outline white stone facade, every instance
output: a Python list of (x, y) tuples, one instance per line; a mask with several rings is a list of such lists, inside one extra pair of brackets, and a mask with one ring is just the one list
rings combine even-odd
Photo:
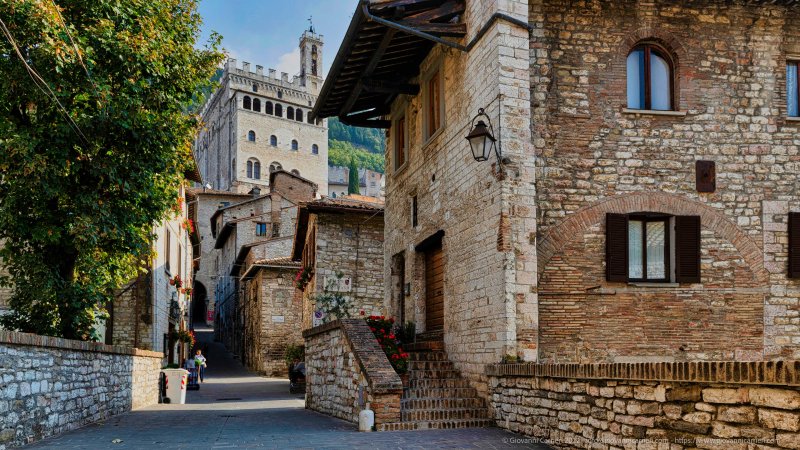
[(230, 59), (225, 66), (220, 85), (203, 108), (201, 115), (205, 125), (199, 133), (195, 143), (195, 154), (203, 181), (216, 190), (247, 193), (254, 186), (267, 187), (271, 169), (281, 169), (298, 174), (317, 184), (321, 195), (327, 194), (328, 167), (327, 120), (309, 120), (309, 115), (323, 80), (319, 75), (322, 65), (322, 36), (306, 31), (300, 40), (301, 56), (301, 75), (290, 78), (285, 72), (279, 78), (272, 68), (265, 74), (262, 66), (256, 66), (252, 72), (250, 63), (244, 62), (240, 67), (235, 59)]

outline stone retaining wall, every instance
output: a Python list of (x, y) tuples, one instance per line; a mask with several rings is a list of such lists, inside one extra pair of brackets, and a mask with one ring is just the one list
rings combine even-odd
[(400, 421), (400, 400), (402, 393), (402, 383), (363, 319), (342, 319), (306, 330), (303, 334), (306, 344), (306, 407), (342, 419), (357, 423), (359, 412), (367, 407), (375, 412), (375, 426)]
[(0, 331), (0, 450), (26, 444), (80, 427), (134, 409), (158, 403), (158, 378), (164, 354), (123, 347), (4, 331)]
[(650, 449), (702, 448), (707, 449), (800, 449), (800, 361), (772, 362), (717, 362), (615, 364), (494, 365), (486, 367), (490, 382), (491, 406), (498, 426), (539, 439), (557, 448), (607, 449), (611, 448)]

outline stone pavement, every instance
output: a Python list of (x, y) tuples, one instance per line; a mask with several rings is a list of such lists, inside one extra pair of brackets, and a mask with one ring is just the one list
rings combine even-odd
[[(524, 437), (495, 428), (483, 429), (435, 430), (370, 433), (359, 433), (355, 425), (305, 409), (302, 396), (288, 394), (288, 380), (262, 377), (249, 373), (218, 343), (209, 343), (207, 377), (200, 390), (187, 392), (187, 405), (161, 404), (138, 410), (49, 439), (28, 447), (34, 449), (144, 449), (161, 448), (165, 449), (288, 448), (318, 449), (387, 448), (420, 449), (437, 448), (466, 449), (549, 448), (542, 445), (509, 442), (515, 438), (524, 441)], [(198, 340), (208, 343), (212, 335), (211, 330), (197, 330)]]

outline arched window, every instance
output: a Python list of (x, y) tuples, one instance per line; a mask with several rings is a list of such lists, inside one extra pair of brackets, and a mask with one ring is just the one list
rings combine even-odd
[(278, 145), (278, 141), (276, 136), (275, 135), (271, 135), (270, 138), (270, 145), (274, 147), (275, 147)]
[(255, 142), (256, 138), (256, 135), (254, 131), (253, 130), (249, 130), (251, 131), (248, 131), (248, 141), (253, 142)]
[(636, 46), (627, 57), (627, 103), (629, 109), (658, 110), (673, 110), (673, 67), (667, 52), (660, 47), (653, 44), (645, 43)]
[(247, 166), (246, 173), (247, 178), (252, 178), (253, 176), (253, 162), (252, 160), (248, 160), (247, 162)]
[(315, 155), (319, 154), (319, 148), (317, 144), (313, 144), (312, 147), (312, 154), (316, 154)]
[(287, 108), (287, 119), (294, 120), (294, 108), (290, 106), (288, 107)]
[(280, 163), (276, 162), (272, 162), (270, 165), (270, 173), (276, 172), (277, 171), (282, 170), (282, 166)]
[(243, 103), (243, 108), (249, 110), (251, 109), (251, 98), (248, 96), (244, 96)]
[(297, 151), (299, 147), (298, 145), (298, 141), (296, 140), (292, 140), (291, 144), (291, 148), (293, 151)]
[(258, 86), (257, 84), (253, 84), (252, 87), (252, 91), (254, 92), (258, 92)]
[(280, 117), (284, 116), (283, 115), (283, 112), (282, 105), (278, 104), (275, 104), (275, 116)]
[(332, 198), (336, 198), (337, 196), (335, 192), (332, 193)]
[(253, 165), (253, 178), (256, 179), (261, 179), (261, 167), (260, 162), (256, 160)]
[(253, 100), (253, 111), (260, 112), (261, 112), (261, 103), (260, 99), (257, 98)]
[(296, 109), (295, 116), (296, 121), (302, 122), (303, 120), (303, 112), (300, 108)]
[(307, 122), (310, 124), (314, 124), (314, 121), (310, 113), (309, 115), (308, 113), (307, 118)]
[(267, 114), (272, 115), (273, 113), (273, 106), (272, 102), (267, 101), (265, 104), (264, 112)]
[(282, 91), (278, 91), (277, 94), (279, 99), (282, 99), (283, 97), (283, 93)]
[(299, 170), (295, 169), (291, 170), (291, 173), (295, 175), (300, 176), (300, 174)]

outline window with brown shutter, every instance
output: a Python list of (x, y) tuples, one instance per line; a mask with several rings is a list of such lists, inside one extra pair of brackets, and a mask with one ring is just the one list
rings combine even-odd
[(606, 215), (606, 277), (607, 281), (624, 282), (628, 281), (628, 216), (624, 214), (612, 214), (610, 213)]
[(676, 267), (675, 274), (677, 283), (698, 283), (701, 281), (700, 272), (700, 254), (701, 224), (699, 216), (675, 216), (675, 251)]
[(800, 212), (790, 212), (788, 218), (788, 238), (789, 242), (788, 251), (788, 262), (789, 278), (800, 278)]

